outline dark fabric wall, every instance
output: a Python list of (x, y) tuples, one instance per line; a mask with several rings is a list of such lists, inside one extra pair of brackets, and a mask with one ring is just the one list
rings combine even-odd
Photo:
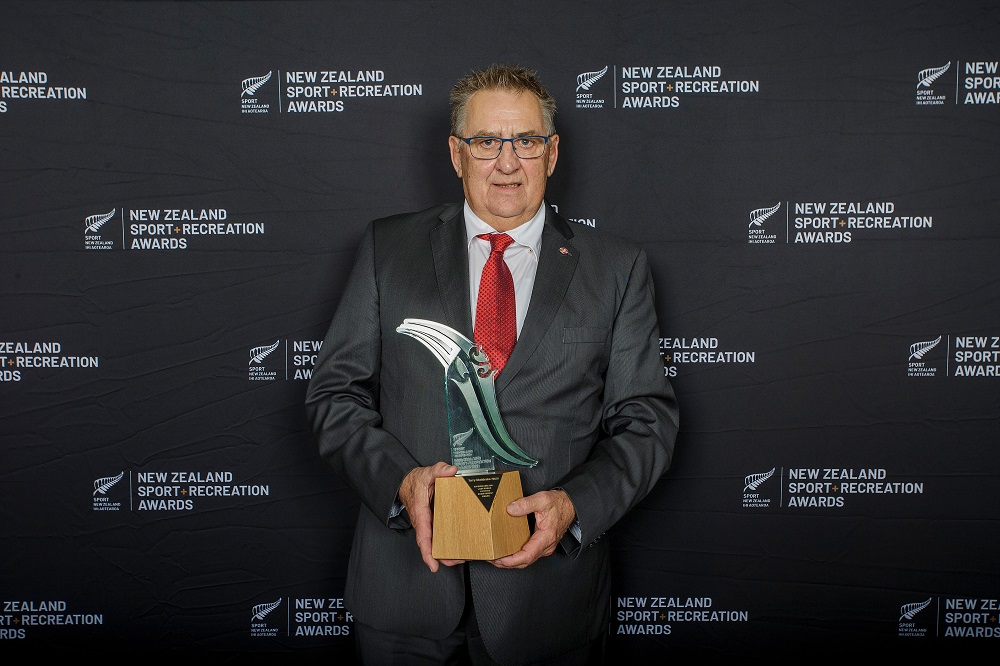
[(80, 653), (350, 662), (353, 623), (341, 599), (357, 499), (316, 454), (302, 406), (308, 375), (368, 220), (462, 197), (447, 156), (448, 90), (467, 71), (500, 61), (534, 67), (559, 102), (560, 160), (546, 199), (566, 218), (633, 239), (649, 253), (656, 281), (664, 366), (679, 395), (682, 429), (670, 474), (612, 535), (617, 559), (609, 647), (617, 657), (654, 662), (680, 656), (961, 655), (995, 644), (1000, 590), (998, 224), (1000, 209), (1000, 8), (993, 2), (526, 2), (382, 1), (353, 2), (6, 2), (0, 10), (0, 510), (4, 538), (0, 568), (0, 653)]

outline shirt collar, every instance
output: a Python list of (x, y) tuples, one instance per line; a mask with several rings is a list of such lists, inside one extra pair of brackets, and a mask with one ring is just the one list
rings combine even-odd
[[(506, 233), (518, 244), (531, 248), (535, 257), (539, 257), (542, 234), (544, 226), (547, 204), (543, 201), (537, 212), (531, 219)], [(464, 205), (464, 217), (467, 236), (467, 245), (471, 245), (477, 235), (488, 233), (496, 233), (495, 229), (486, 223), (473, 212), (467, 200)]]

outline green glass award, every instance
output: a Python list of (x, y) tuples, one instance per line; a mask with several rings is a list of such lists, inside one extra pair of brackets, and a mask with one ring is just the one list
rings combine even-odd
[(507, 432), (500, 415), (494, 385), (495, 374), (483, 349), (453, 328), (432, 321), (408, 318), (397, 328), (397, 332), (416, 338), (437, 358), (444, 368), (444, 384), (452, 464), (458, 467), (457, 476), (438, 478), (435, 485), (432, 554), (436, 559), (491, 560), (506, 556), (520, 549), (530, 536), (526, 517), (512, 517), (507, 514), (506, 506), (523, 495), (519, 471), (496, 472), (496, 461), (515, 467), (529, 468), (539, 464), (515, 443)]

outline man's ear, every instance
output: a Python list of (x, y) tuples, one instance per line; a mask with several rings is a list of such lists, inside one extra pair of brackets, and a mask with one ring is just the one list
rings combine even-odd
[(556, 163), (558, 159), (558, 146), (559, 138), (558, 134), (553, 134), (550, 139), (550, 143), (547, 167), (547, 176), (550, 177), (554, 171)]
[(452, 163), (456, 173), (459, 178), (462, 178), (461, 146), (461, 140), (454, 136), (449, 136), (449, 147)]

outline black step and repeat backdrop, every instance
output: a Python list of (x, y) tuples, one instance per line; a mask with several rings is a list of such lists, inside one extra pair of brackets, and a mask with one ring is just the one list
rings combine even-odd
[(353, 621), (341, 598), (357, 499), (319, 459), (303, 417), (304, 390), (366, 222), (462, 197), (447, 155), (448, 90), (469, 69), (506, 61), (535, 67), (557, 98), (561, 156), (547, 199), (567, 219), (630, 238), (646, 247), (656, 279), (663, 368), (678, 392), (683, 419), (674, 467), (613, 536), (617, 558), (610, 639), (613, 655), (648, 662), (679, 656), (762, 657), (965, 655), (997, 644), (1000, 589), (1000, 314), (1000, 105), (1000, 9), (994, 2), (525, 2), (383, 2), (5, 2), (0, 10), (0, 452), (0, 654), (116, 654), (351, 663)]

